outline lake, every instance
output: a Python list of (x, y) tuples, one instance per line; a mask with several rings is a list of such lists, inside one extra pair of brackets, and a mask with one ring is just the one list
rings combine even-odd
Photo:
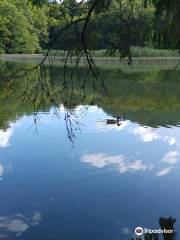
[[(46, 84), (39, 79), (37, 74), (33, 74), (27, 78), (22, 74), (22, 69), (28, 66), (20, 63), (0, 62), (0, 207), (0, 239), (5, 239), (82, 240), (127, 240), (134, 237), (134, 228), (139, 227), (154, 229), (159, 229), (159, 220), (161, 216), (165, 218), (171, 217), (176, 219), (175, 227), (177, 234), (180, 234), (180, 127), (180, 70), (172, 68), (167, 69), (155, 68), (116, 68), (102, 69), (102, 79), (96, 82), (86, 75), (85, 69), (80, 69), (80, 75), (84, 77), (80, 81), (77, 74), (74, 80), (70, 77), (68, 83), (64, 83), (62, 67), (56, 66), (52, 75), (47, 65), (45, 75)], [(115, 122), (119, 116), (119, 125)]]

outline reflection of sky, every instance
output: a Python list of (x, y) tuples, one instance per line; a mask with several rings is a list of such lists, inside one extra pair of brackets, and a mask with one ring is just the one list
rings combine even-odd
[[(175, 194), (177, 188), (177, 184), (176, 180), (179, 179), (180, 142), (180, 128), (176, 127), (168, 128), (163, 127), (155, 128), (140, 125), (127, 120), (122, 121), (121, 126), (106, 124), (106, 118), (112, 118), (104, 113), (99, 111), (88, 113), (88, 122), (85, 129), (86, 135), (91, 134), (87, 141), (87, 144), (81, 144), (81, 149), (80, 160), (82, 164), (86, 165), (91, 169), (95, 169), (96, 173), (100, 175), (105, 171), (108, 179), (106, 183), (111, 186), (109, 175), (115, 175), (118, 173), (121, 180), (124, 184), (124, 188), (128, 188), (128, 193), (125, 199), (123, 197), (123, 188), (121, 184), (114, 183), (117, 187), (116, 191), (120, 191), (120, 198), (119, 200), (126, 210), (125, 214), (129, 214), (129, 221), (127, 225), (124, 215), (120, 217), (121, 221), (124, 225), (121, 229), (122, 235), (129, 235), (133, 232), (134, 226), (138, 226), (151, 227), (151, 219), (149, 211), (151, 211), (153, 215), (157, 215), (156, 219), (154, 218), (153, 226), (158, 226), (158, 218), (162, 215), (172, 215), (176, 216), (178, 196), (180, 197), (179, 193)], [(130, 202), (127, 209), (126, 204), (122, 203), (121, 198), (125, 201)], [(136, 190), (129, 188), (129, 184), (133, 186)], [(162, 204), (162, 197), (167, 199)], [(127, 200), (130, 195), (133, 200)], [(136, 219), (139, 214), (139, 219), (136, 224)], [(85, 137), (82, 137), (82, 141), (85, 141)], [(137, 212), (140, 207), (141, 213)], [(90, 137), (95, 140), (89, 140)], [(132, 196), (129, 192), (133, 192)], [(169, 191), (171, 187), (171, 194)]]
[[(110, 167), (114, 167), (121, 173), (144, 171), (152, 172), (154, 176), (162, 177), (170, 173), (174, 170), (179, 166), (180, 128), (167, 128), (161, 127), (157, 129), (132, 123), (128, 120), (122, 121), (120, 126), (115, 125), (107, 125), (106, 120), (107, 116), (103, 112), (95, 109), (95, 111), (90, 111), (89, 115), (91, 115), (91, 120), (89, 120), (89, 124), (85, 130), (87, 132), (96, 132), (107, 131), (112, 142), (116, 141), (116, 145), (118, 144), (119, 148), (118, 152), (116, 148), (116, 154), (112, 153), (114, 148), (111, 143), (111, 147), (106, 147), (102, 150), (100, 152), (96, 150), (97, 151), (89, 150), (86, 146), (86, 151), (80, 156), (81, 162), (86, 163), (98, 168)], [(135, 150), (128, 149), (126, 144), (129, 144)], [(114, 134), (114, 138), (110, 137)], [(103, 142), (99, 144), (99, 145), (103, 145)], [(107, 134), (105, 132), (105, 137)]]
[[(173, 215), (179, 220), (180, 216), (177, 212), (179, 205), (180, 192), (178, 187), (179, 181), (180, 129), (176, 127), (172, 128), (161, 127), (156, 129), (139, 125), (128, 120), (123, 121), (120, 126), (106, 124), (106, 119), (111, 117), (97, 107), (90, 107), (86, 115), (81, 119), (81, 132), (77, 132), (74, 149), (72, 149), (66, 137), (66, 130), (63, 116), (59, 119), (55, 118), (52, 111), (48, 114), (39, 114), (38, 134), (34, 133), (33, 116), (23, 116), (20, 127), (15, 124), (1, 135), (0, 159), (0, 176), (5, 171), (4, 163), (12, 165), (12, 170), (0, 183), (1, 192), (0, 227), (1, 236), (17, 236), (21, 239), (40, 239), (43, 235), (50, 239), (53, 233), (54, 239), (67, 239), (71, 240), (78, 239), (102, 239), (106, 240), (117, 239), (124, 239), (121, 234), (127, 234), (136, 225), (148, 227), (158, 222), (158, 217), (165, 214), (168, 216)], [(43, 224), (39, 224), (41, 220), (40, 212), (45, 213)], [(32, 215), (33, 209), (39, 209), (37, 213)], [(83, 112), (82, 105), (76, 111)], [(24, 215), (14, 213), (22, 212)], [(38, 224), (37, 228), (31, 227)], [(62, 105), (60, 109), (64, 113)], [(141, 214), (138, 213), (141, 208)], [(28, 209), (28, 213), (24, 212)]]

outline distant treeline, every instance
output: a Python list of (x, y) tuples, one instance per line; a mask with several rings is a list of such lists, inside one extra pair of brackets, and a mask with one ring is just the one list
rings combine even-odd
[[(93, 0), (86, 1), (78, 8), (76, 0), (65, 0), (58, 4), (56, 1), (40, 0), (0, 0), (0, 53), (39, 53), (43, 49), (47, 49), (50, 45), (54, 49), (60, 49), (64, 50), (73, 49), (78, 49), (82, 37), (78, 34), (83, 27), (83, 22), (74, 24), (61, 34), (59, 38), (57, 37), (61, 29), (67, 23), (75, 20), (85, 15), (85, 10)], [(89, 22), (87, 31), (88, 43), (88, 48), (93, 50), (102, 49), (106, 49), (111, 55), (115, 49), (126, 49), (127, 42), (132, 46), (137, 46), (162, 49), (179, 49), (180, 43), (179, 39), (180, 17), (178, 17), (178, 0), (148, 0), (144, 1), (140, 0), (130, 0), (134, 1), (133, 17), (129, 20), (128, 18), (129, 10), (127, 6), (123, 12), (119, 12), (120, 4), (125, 5), (129, 0), (112, 0), (112, 4), (104, 11), (95, 12), (92, 16)], [(99, 8), (103, 7), (103, 2), (107, 0), (100, 0)], [(144, 4), (142, 7), (142, 1)]]

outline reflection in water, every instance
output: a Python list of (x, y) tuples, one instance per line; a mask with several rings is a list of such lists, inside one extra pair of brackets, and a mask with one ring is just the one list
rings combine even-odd
[(173, 217), (165, 218), (161, 217), (159, 220), (159, 223), (161, 227), (161, 229), (173, 230), (173, 233), (171, 234), (163, 234), (164, 240), (175, 240), (176, 236), (176, 234), (174, 224), (176, 223), (176, 219), (171, 218)]
[[(30, 76), (28, 80), (28, 87), (29, 91), (27, 93), (27, 84), (26, 80), (22, 81), (22, 78), (18, 78), (9, 85), (9, 80), (4, 76), (9, 75), (9, 68), (14, 73), (26, 68), (23, 64), (16, 64), (6, 63), (0, 62), (0, 68), (2, 81), (0, 86), (2, 94), (0, 99), (3, 103), (1, 114), (3, 109), (3, 117), (0, 118), (0, 124), (1, 128), (7, 128), (8, 121), (16, 119), (25, 113), (27, 114), (40, 111), (48, 111), (53, 105), (55, 108), (55, 113), (58, 117), (57, 109), (60, 105), (65, 107), (66, 116), (69, 122), (71, 114), (74, 118), (74, 109), (78, 106), (96, 105), (104, 110), (108, 114), (116, 118), (119, 116), (132, 121), (137, 122), (142, 125), (153, 127), (166, 126), (178, 126), (180, 117), (180, 97), (178, 93), (180, 92), (179, 75), (179, 70), (162, 70), (158, 69), (143, 71), (134, 70), (130, 68), (126, 71), (115, 69), (110, 71), (105, 69), (101, 71), (106, 88), (108, 91), (110, 99), (105, 95), (101, 80), (96, 79), (95, 86), (93, 80), (85, 75), (86, 69), (82, 68), (78, 75), (74, 75), (74, 78), (64, 86), (63, 72), (63, 68), (57, 66), (54, 68), (53, 79), (49, 76), (51, 69), (46, 68), (46, 88), (44, 89), (40, 81), (39, 83), (36, 75)], [(146, 140), (157, 137), (155, 135), (151, 136), (147, 136)], [(82, 79), (78, 78), (81, 73), (85, 77)], [(53, 81), (53, 88), (49, 89)], [(139, 132), (144, 131), (140, 127)], [(52, 101), (51, 96), (56, 99)], [(23, 97), (26, 92), (26, 98)], [(75, 120), (77, 116), (75, 113)], [(22, 99), (24, 100), (22, 105)]]
[[(10, 139), (12, 136), (14, 128), (14, 124), (10, 124), (9, 128), (7, 129), (0, 130), (0, 149), (3, 148), (1, 149), (9, 147), (10, 143)], [(1, 162), (2, 160), (0, 155), (0, 180), (2, 180), (2, 179), (3, 173), (4, 175), (5, 168), (2, 162)]]
[(3, 167), (2, 163), (0, 163), (0, 181), (1, 179), (1, 178), (4, 172), (4, 165)]
[(158, 172), (157, 172), (156, 176), (161, 177), (166, 175), (172, 171), (173, 167), (165, 167), (167, 168), (163, 168)]
[(118, 131), (118, 130), (122, 130), (127, 127), (128, 127), (128, 126), (130, 122), (129, 120), (121, 121), (121, 124), (120, 125), (114, 124), (107, 124), (106, 121), (102, 120), (97, 120), (96, 123), (96, 131), (109, 131), (114, 129)]
[(147, 165), (143, 164), (141, 160), (138, 160), (130, 162), (122, 155), (109, 156), (105, 154), (99, 153), (97, 154), (91, 154), (87, 155), (87, 154), (82, 156), (81, 159), (82, 162), (91, 164), (96, 167), (98, 168), (102, 168), (106, 166), (115, 166), (119, 171), (122, 174), (126, 172), (140, 171), (151, 170), (153, 167), (153, 165)]
[[(176, 219), (175, 219), (171, 217), (167, 218), (163, 217), (160, 217), (159, 220), (159, 227), (157, 228), (151, 229), (146, 227), (146, 229), (148, 229), (155, 232), (151, 233), (145, 233), (145, 232), (144, 228), (142, 233), (142, 231), (139, 231), (143, 234), (138, 236), (135, 233), (135, 231), (133, 231), (128, 228), (123, 228), (122, 231), (124, 235), (128, 235), (130, 240), (161, 240), (159, 239), (168, 240), (175, 240), (177, 235), (175, 228)], [(164, 231), (162, 232), (164, 233), (160, 233), (160, 230)], [(156, 232), (159, 231), (158, 233)], [(140, 226), (139, 228), (141, 228)]]
[(38, 212), (34, 212), (31, 218), (29, 219), (25, 217), (25, 216), (21, 214), (17, 214), (10, 216), (0, 216), (0, 239), (8, 239), (12, 237), (13, 237), (14, 234), (17, 238), (18, 237), (23, 233), (29, 229), (31, 227), (40, 224), (40, 223), (42, 219), (41, 214)]
[(176, 139), (174, 137), (166, 136), (161, 136), (161, 135), (157, 133), (156, 129), (152, 129), (151, 127), (146, 127), (140, 126), (142, 127), (137, 126), (139, 127), (134, 128), (134, 134), (140, 137), (140, 139), (144, 142), (150, 142), (156, 140), (162, 140), (166, 142), (170, 145), (174, 145), (176, 143)]
[(0, 130), (0, 148), (4, 148), (8, 146), (9, 145), (9, 141), (12, 135), (13, 131), (13, 127), (12, 126), (7, 129), (5, 130)]
[(179, 154), (177, 151), (171, 151), (167, 153), (166, 154), (163, 159), (162, 161), (172, 165), (176, 164), (178, 162)]
[[(129, 235), (133, 240), (132, 229), (132, 224), (141, 223), (152, 226), (157, 218), (162, 215), (168, 216), (173, 215), (179, 220), (180, 216), (177, 211), (180, 197), (179, 186), (180, 124), (180, 93), (179, 71), (161, 70), (136, 71), (130, 68), (123, 70), (102, 70), (105, 84), (110, 94), (110, 100), (104, 96), (100, 83), (97, 79), (96, 94), (94, 92), (91, 79), (84, 84), (78, 78), (73, 80), (73, 91), (69, 91), (63, 84), (62, 69), (58, 66), (54, 68), (53, 89), (48, 88), (52, 79), (48, 78), (49, 70), (46, 66), (46, 88), (36, 81), (35, 76), (30, 77), (28, 82), (30, 91), (24, 96), (27, 89), (27, 82), (23, 78), (18, 78), (9, 85), (9, 81), (5, 77), (11, 67), (19, 71), (20, 65), (0, 63), (0, 78), (4, 76), (0, 84), (0, 130), (0, 177), (4, 174), (6, 167), (5, 163), (13, 165), (13, 170), (0, 183), (1, 193), (0, 226), (1, 238), (18, 236), (23, 239), (24, 235), (28, 240), (35, 238), (52, 239), (84, 240), (97, 239), (112, 240), (117, 239), (123, 226), (129, 226), (123, 229), (123, 233)], [(65, 133), (68, 132), (69, 140), (75, 139), (76, 131), (82, 130), (77, 139), (77, 145), (72, 151), (69, 147), (69, 142), (65, 141)], [(23, 212), (27, 208), (31, 210), (40, 209), (29, 218), (19, 214), (12, 215), (16, 212)], [(32, 226), (37, 225), (41, 222), (41, 212), (46, 212), (46, 219), (36, 232)], [(168, 224), (172, 224), (171, 219), (161, 219), (160, 224), (161, 228)], [(38, 137), (29, 131), (33, 125), (38, 128)], [(22, 119), (20, 128), (10, 124)], [(116, 119), (115, 124), (107, 124), (107, 119)], [(153, 235), (144, 237), (144, 239), (158, 239)], [(125, 240), (127, 236), (121, 235), (118, 239)], [(19, 202), (23, 203), (19, 210), (16, 206)], [(120, 124), (116, 123), (118, 115), (121, 119)], [(80, 73), (83, 74), (87, 72), (82, 68)], [(164, 240), (170, 240), (171, 239), (164, 236)], [(56, 99), (51, 100), (52, 94)], [(34, 102), (34, 93), (37, 97)]]
[(153, 132), (151, 128), (139, 127), (138, 127), (134, 129), (134, 133), (135, 135), (139, 135), (142, 141), (146, 142), (150, 142), (156, 139), (158, 139), (158, 135), (154, 132)]
[[(109, 156), (105, 154), (101, 153), (96, 153), (98, 154), (86, 154), (82, 156), (81, 157), (81, 161), (85, 163), (91, 164), (95, 167), (99, 168), (103, 168), (107, 166), (112, 166), (116, 168), (122, 174), (127, 172), (146, 171), (152, 171), (155, 166), (155, 164), (148, 165), (148, 164), (143, 163), (143, 161), (142, 160), (128, 161), (128, 160), (125, 156), (121, 155)], [(166, 168), (162, 168), (158, 173), (157, 171), (156, 176), (161, 177), (166, 175), (172, 171), (173, 169), (173, 167), (164, 167)], [(178, 162), (173, 159), (169, 159), (170, 163), (168, 162), (166, 163), (170, 164), (174, 164)], [(165, 159), (161, 160), (164, 161), (164, 160)]]
[[(152, 158), (149, 164), (146, 159), (144, 162), (145, 156), (139, 156), (134, 153), (131, 155), (127, 154), (109, 155), (104, 152), (94, 152), (82, 154), (80, 158), (83, 163), (87, 163), (92, 165), (98, 168), (103, 168), (107, 166), (116, 168), (120, 173), (131, 172), (144, 171), (153, 172), (154, 176), (160, 177), (164, 176), (170, 173), (178, 167), (179, 161), (179, 137), (179, 133), (177, 137), (171, 135), (171, 130), (166, 131), (166, 129), (160, 128), (159, 129), (155, 128), (139, 126), (129, 121), (122, 121), (121, 126), (114, 125), (113, 127), (102, 123), (102, 121), (97, 121), (95, 128), (101, 130), (103, 129), (105, 132), (105, 129), (117, 132), (121, 138), (125, 134), (130, 137), (129, 143), (131, 146), (131, 140), (134, 145), (134, 142), (138, 141), (139, 145), (142, 143), (148, 150), (148, 154)], [(166, 151), (159, 159), (155, 160), (158, 157), (153, 156), (152, 145), (153, 144), (155, 150), (158, 145), (166, 145)], [(136, 147), (136, 151), (141, 153), (142, 149), (138, 149), (138, 144)], [(177, 134), (180, 129), (176, 129)], [(170, 133), (168, 136), (168, 132)], [(138, 138), (135, 137), (138, 136)]]

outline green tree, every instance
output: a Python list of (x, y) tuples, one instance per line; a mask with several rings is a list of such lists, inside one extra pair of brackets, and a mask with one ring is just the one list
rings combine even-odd
[(30, 5), (29, 7), (31, 12), (29, 21), (33, 27), (33, 33), (38, 37), (40, 46), (43, 48), (47, 42), (48, 40), (48, 10), (47, 6), (43, 6), (41, 7)]
[(8, 41), (9, 38), (11, 34), (7, 27), (8, 21), (7, 17), (0, 16), (0, 54), (5, 52), (5, 46)]
[(9, 2), (5, 2), (1, 0), (0, 3), (0, 7), (1, 25), (3, 25), (3, 32), (1, 28), (1, 41), (0, 39), (1, 44), (1, 48), (3, 48), (3, 51), (7, 53), (32, 53), (38, 51), (40, 49), (37, 35), (33, 33), (33, 28), (32, 26), (22, 12), (18, 10), (16, 6)]
[(33, 5), (41, 6), (46, 5), (48, 4), (48, 0), (30, 0), (30, 3), (31, 1)]
[(155, 35), (155, 39), (158, 43), (158, 47), (173, 48), (179, 48), (180, 46), (180, 1), (178, 0), (152, 0), (151, 2), (153, 3), (156, 9), (156, 18)]
[(46, 4), (42, 4), (38, 5), (39, 4), (34, 4), (33, 1), (23, 0), (11, 0), (11, 4), (12, 3), (17, 7), (19, 11), (23, 13), (23, 14), (26, 18), (31, 26), (31, 30), (32, 34), (36, 35), (38, 39), (40, 45), (43, 46), (46, 41), (47, 41), (48, 37), (48, 7)]

